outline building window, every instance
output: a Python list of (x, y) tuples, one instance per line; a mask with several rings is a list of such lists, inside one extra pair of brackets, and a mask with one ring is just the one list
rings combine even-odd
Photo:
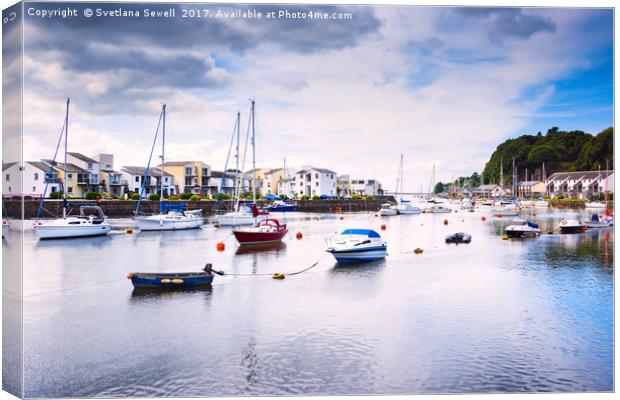
[(67, 174), (67, 177), (70, 181), (72, 178), (72, 174)]
[(190, 175), (191, 177), (192, 173), (192, 168), (190, 167), (186, 167), (185, 170), (185, 175)]
[(6, 174), (6, 178), (5, 178), (8, 183), (10, 180), (10, 174)]
[(36, 187), (33, 186), (32, 191), (34, 193), (36, 193)]
[(72, 187), (68, 187), (67, 189), (67, 193), (73, 193), (73, 189)]
[(319, 182), (316, 182), (316, 186), (318, 187), (319, 186)]
[(140, 177), (138, 176), (135, 177), (135, 181), (137, 184), (140, 180)]
[(37, 181), (38, 181), (39, 174), (38, 173), (34, 173), (34, 180)]
[(317, 179), (319, 178), (319, 174), (317, 172), (315, 175), (316, 180)]
[(91, 170), (93, 167), (93, 166), (92, 162), (88, 162), (88, 164), (87, 169)]

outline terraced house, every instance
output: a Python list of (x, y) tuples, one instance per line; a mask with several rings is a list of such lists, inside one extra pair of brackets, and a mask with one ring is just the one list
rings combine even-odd
[(561, 197), (565, 198), (588, 199), (595, 195), (603, 194), (607, 184), (607, 189), (610, 193), (614, 191), (614, 170), (604, 170), (600, 171), (555, 172), (546, 179), (545, 183), (549, 196), (553, 198)]
[[(165, 171), (173, 175), (175, 184), (175, 193), (190, 193), (194, 194), (205, 195), (209, 193), (209, 179), (212, 167), (200, 161), (170, 161), (164, 163)], [(161, 164), (157, 166), (161, 169)]]

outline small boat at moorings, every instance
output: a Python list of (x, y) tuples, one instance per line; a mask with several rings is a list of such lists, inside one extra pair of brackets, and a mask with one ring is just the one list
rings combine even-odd
[(510, 238), (518, 238), (535, 237), (540, 236), (541, 230), (539, 226), (525, 219), (519, 218), (513, 220), (510, 225), (505, 228), (506, 235)]
[(267, 212), (293, 212), (297, 211), (297, 205), (293, 204), (287, 203), (284, 201), (280, 200), (276, 200), (272, 205), (265, 208)]
[(560, 233), (565, 234), (582, 233), (587, 230), (586, 226), (581, 223), (575, 219), (566, 219), (561, 220), (559, 228), (560, 228)]
[[(36, 221), (33, 227), (36, 236), (40, 239), (56, 239), (99, 236), (107, 235), (112, 229), (110, 224), (106, 221), (106, 217), (100, 207), (96, 206), (80, 206), (80, 216), (66, 216), (62, 218), (46, 221)], [(68, 207), (63, 206), (63, 210)]]
[(448, 243), (453, 243), (458, 244), (463, 243), (467, 244), (471, 242), (472, 238), (470, 234), (463, 232), (460, 232), (452, 234), (446, 236), (445, 238), (445, 242)]
[(395, 207), (398, 214), (408, 215), (415, 214), (420, 214), (422, 210), (418, 207), (414, 206), (409, 203), (409, 201), (403, 200), (401, 198), (401, 204), (400, 204)]
[(10, 225), (8, 219), (4, 218), (2, 220), (2, 238), (6, 238), (6, 237), (8, 234), (10, 227)]
[(611, 226), (609, 222), (606, 217), (602, 216), (601, 218), (600, 216), (596, 214), (592, 214), (592, 216), (590, 220), (583, 223), (587, 228), (607, 228)]
[(155, 231), (178, 230), (194, 229), (199, 228), (203, 225), (202, 210), (193, 210), (189, 211), (185, 210), (187, 203), (182, 203), (178, 204), (160, 203), (160, 213), (146, 216), (136, 216), (135, 218), (138, 228), (142, 231)]
[(372, 261), (384, 258), (387, 254), (387, 243), (383, 241), (380, 235), (376, 231), (368, 229), (346, 229), (339, 235), (331, 240), (328, 245), (327, 252), (332, 254), (339, 263), (347, 263), (365, 261)]
[(393, 216), (398, 214), (397, 209), (389, 203), (385, 203), (381, 205), (380, 212), (379, 212), (381, 216)]
[(498, 217), (517, 216), (520, 214), (520, 210), (518, 208), (514, 207), (498, 207), (500, 208), (495, 208), (492, 210), (493, 216)]
[(128, 274), (127, 278), (131, 280), (133, 285), (136, 289), (152, 289), (173, 290), (197, 288), (211, 285), (214, 278), (214, 274), (223, 275), (222, 271), (216, 271), (212, 269), (212, 264), (208, 263), (204, 268), (202, 272), (157, 273), (145, 273), (137, 272)]
[(435, 205), (424, 209), (423, 212), (424, 213), (450, 213), (453, 211), (452, 210), (446, 207), (439, 205)]
[(280, 242), (287, 233), (288, 229), (286, 224), (281, 224), (278, 219), (271, 218), (262, 221), (255, 227), (251, 227), (234, 229), (233, 233), (240, 245), (257, 245), (271, 243)]
[(534, 207), (537, 208), (545, 208), (549, 207), (549, 202), (543, 199), (545, 198), (541, 197), (539, 199), (534, 202)]

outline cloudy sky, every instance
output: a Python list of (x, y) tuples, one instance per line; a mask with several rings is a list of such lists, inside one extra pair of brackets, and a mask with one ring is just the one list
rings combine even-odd
[[(340, 7), (199, 5), (213, 12), (239, 9), (343, 12), (352, 13), (351, 20), (252, 20), (215, 18), (181, 19), (182, 9), (194, 6), (158, 4), (154, 9), (176, 8), (176, 19), (82, 17), (86, 5), (72, 4), (81, 16), (67, 19), (25, 16), (24, 71), (25, 159), (51, 158), (64, 115), (65, 97), (72, 99), (69, 149), (91, 156), (99, 152), (114, 153), (116, 166), (146, 164), (161, 105), (167, 103), (167, 159), (202, 160), (216, 169), (223, 169), (237, 110), (242, 112), (243, 133), (247, 124), (250, 97), (257, 99), (257, 162), (259, 167), (280, 167), (285, 156), (289, 165), (310, 164), (357, 177), (376, 177), (389, 188), (394, 188), (400, 153), (405, 156), (405, 191), (427, 190), (434, 163), (439, 181), (481, 170), (496, 146), (507, 138), (526, 133), (544, 132), (552, 126), (596, 133), (613, 124), (612, 11), (607, 9), (517, 8), (459, 8), (388, 6), (352, 6)], [(26, 8), (53, 9), (63, 4), (27, 3)], [(89, 4), (89, 8), (118, 9), (119, 4)], [(125, 3), (124, 10), (143, 10), (146, 5)]]

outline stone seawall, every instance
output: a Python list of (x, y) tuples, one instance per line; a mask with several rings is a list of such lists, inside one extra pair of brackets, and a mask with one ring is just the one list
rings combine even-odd
[[(375, 211), (380, 209), (381, 204), (393, 199), (389, 198), (378, 198), (371, 201), (338, 199), (326, 200), (301, 200), (293, 202), (297, 204), (299, 212), (319, 212), (324, 213)], [(113, 218), (133, 217), (138, 201), (126, 200), (102, 200), (97, 202), (84, 200), (70, 200), (71, 214), (76, 215), (80, 205), (99, 205), (107, 216)], [(217, 202), (212, 200), (203, 201), (178, 201), (188, 204), (187, 209), (192, 210), (201, 209), (205, 216), (215, 214)], [(40, 218), (52, 218), (62, 214), (62, 200), (45, 200)], [(3, 202), (5, 211), (10, 218), (21, 218), (22, 202), (14, 200), (6, 200)], [(23, 202), (24, 218), (28, 219), (35, 218), (40, 202), (36, 200), (27, 200)], [(159, 208), (159, 202), (142, 201), (140, 211), (146, 213), (156, 212)], [(234, 201), (229, 200), (219, 202), (218, 209), (224, 211), (232, 210), (234, 206)], [(258, 201), (259, 208), (267, 206), (273, 202), (262, 200)]]

